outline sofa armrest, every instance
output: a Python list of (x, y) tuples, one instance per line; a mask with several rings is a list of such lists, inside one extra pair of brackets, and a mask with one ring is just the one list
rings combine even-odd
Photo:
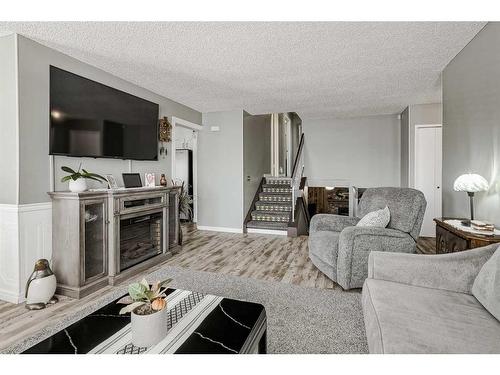
[(355, 217), (346, 216), (329, 214), (317, 214), (312, 217), (310, 224), (310, 232), (323, 231), (330, 231), (341, 232), (345, 228), (351, 226), (355, 226), (360, 219)]
[(416, 286), (440, 289), (471, 294), (472, 286), (477, 275), (484, 264), (492, 255), (499, 245), (494, 244), (485, 247), (456, 253), (435, 255), (430, 255), (395, 253), (390, 253), (374, 251), (370, 253), (368, 263), (368, 278), (390, 281)]

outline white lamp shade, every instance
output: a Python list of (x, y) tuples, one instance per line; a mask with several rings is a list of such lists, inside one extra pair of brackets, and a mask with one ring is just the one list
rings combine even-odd
[(459, 191), (475, 193), (476, 192), (485, 191), (489, 189), (489, 184), (485, 178), (477, 174), (463, 174), (456, 179), (453, 187), (455, 191)]

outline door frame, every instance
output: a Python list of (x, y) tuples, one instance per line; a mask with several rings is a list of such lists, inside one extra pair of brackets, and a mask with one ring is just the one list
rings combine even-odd
[(171, 146), (171, 169), (172, 179), (176, 179), (176, 137), (176, 126), (180, 126), (191, 129), (196, 132), (196, 136), (193, 145), (192, 155), (193, 161), (193, 222), (196, 223), (198, 216), (198, 207), (197, 203), (198, 197), (198, 172), (197, 174), (198, 166), (198, 154), (197, 147), (198, 132), (202, 130), (204, 126), (176, 117), (172, 117)]
[[(417, 142), (417, 133), (419, 129), (426, 128), (440, 128), (442, 131), (442, 124), (416, 124), (414, 127), (414, 135), (413, 133), (414, 138), (413, 163), (413, 188), (416, 188), (417, 182), (417, 149), (418, 151)], [(441, 144), (441, 185), (442, 185), (442, 142)], [(440, 188), (441, 198), (441, 215), (442, 213), (442, 186), (438, 187)]]
[(287, 150), (286, 151), (286, 170), (285, 172), (287, 177), (291, 177), (293, 164), (293, 155), (291, 155), (292, 147), (292, 129), (291, 124), (292, 126), (292, 120), (288, 114), (289, 113), (285, 113), (284, 115), (284, 119), (286, 119), (285, 124), (285, 133), (286, 131), (285, 138), (286, 136), (285, 142)]

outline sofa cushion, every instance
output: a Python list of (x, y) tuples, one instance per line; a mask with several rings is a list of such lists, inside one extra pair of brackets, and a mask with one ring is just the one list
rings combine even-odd
[(387, 205), (385, 208), (367, 213), (366, 215), (362, 217), (360, 221), (355, 226), (361, 226), (376, 227), (385, 228), (390, 220), (390, 213)]
[(339, 238), (340, 232), (328, 231), (318, 231), (309, 236), (309, 252), (326, 263), (336, 268), (338, 251)]
[(372, 279), (367, 279), (363, 285), (362, 300), (368, 344), (371, 353), (500, 353), (500, 322), (487, 312), (474, 296), (463, 293), (458, 293), (437, 289), (419, 287), (387, 281)]
[(472, 293), (483, 306), (498, 320), (500, 320), (500, 251), (497, 249), (490, 259), (485, 263), (477, 275), (472, 287)]

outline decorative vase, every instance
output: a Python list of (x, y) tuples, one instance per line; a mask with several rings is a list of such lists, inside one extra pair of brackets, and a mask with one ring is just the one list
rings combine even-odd
[(69, 190), (72, 192), (83, 192), (87, 190), (87, 184), (85, 179), (84, 178), (80, 178), (76, 180), (69, 180)]
[(167, 309), (166, 306), (162, 310), (146, 315), (138, 315), (132, 310), (131, 317), (132, 342), (135, 346), (142, 347), (150, 347), (158, 343), (167, 336)]
[(49, 303), (53, 303), (57, 302), (57, 298), (54, 295), (56, 288), (56, 278), (51, 269), (50, 268), (48, 260), (44, 259), (39, 259), (35, 264), (33, 273), (30, 276), (26, 284), (25, 299), (26, 297), (26, 308), (32, 310), (38, 310), (44, 308)]
[(161, 186), (165, 186), (166, 188), (167, 184), (167, 181), (165, 175), (166, 174), (161, 174), (160, 183)]

